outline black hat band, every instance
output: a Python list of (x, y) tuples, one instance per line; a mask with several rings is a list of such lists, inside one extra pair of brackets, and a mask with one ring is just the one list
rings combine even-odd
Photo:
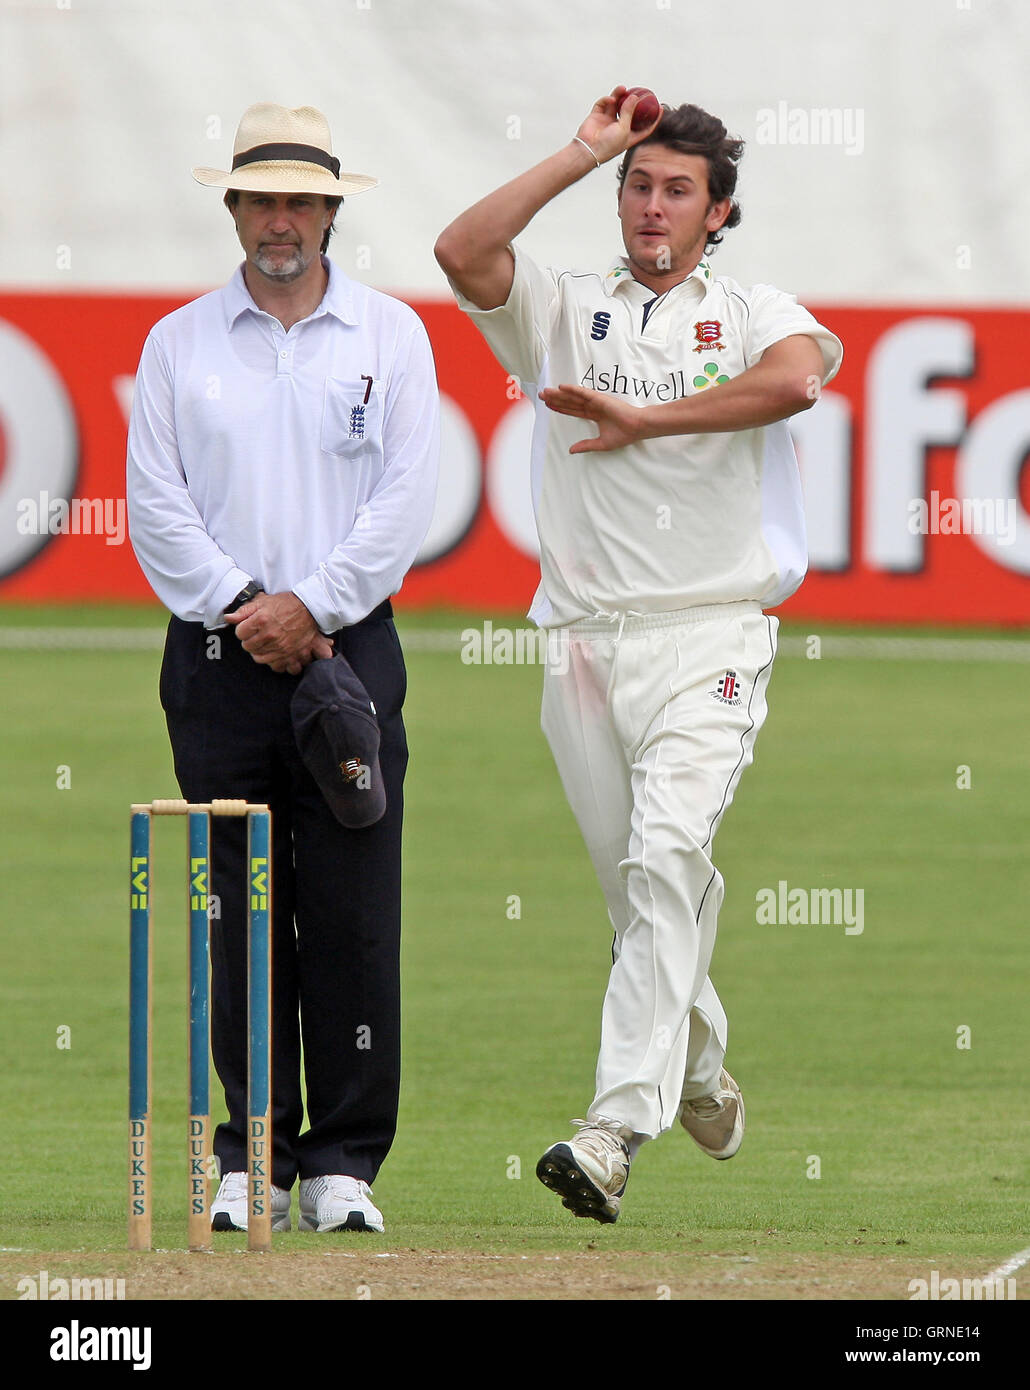
[(275, 160), (286, 160), (317, 164), (332, 173), (335, 178), (340, 179), (340, 161), (317, 147), (303, 144), (287, 143), (269, 143), (257, 146), (233, 156), (232, 171), (251, 163)]

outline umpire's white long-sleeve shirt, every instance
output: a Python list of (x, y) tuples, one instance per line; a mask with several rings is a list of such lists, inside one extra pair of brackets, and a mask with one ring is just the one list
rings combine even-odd
[(288, 330), (253, 302), (240, 267), (228, 285), (181, 308), (157, 323), (146, 340), (138, 371), (128, 437), (127, 492), (130, 532), (137, 559), (158, 597), (180, 619), (221, 627), (224, 608), (254, 578), (269, 592), (294, 591), (326, 634), (358, 621), (399, 588), (430, 525), (435, 497), (438, 457), (438, 393), (431, 349), (421, 320), (406, 304), (350, 280), (325, 259), (330, 281), (318, 309)]

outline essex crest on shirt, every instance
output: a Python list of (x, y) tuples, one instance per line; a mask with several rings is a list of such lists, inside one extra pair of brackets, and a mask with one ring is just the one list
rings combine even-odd
[(694, 323), (695, 338), (698, 344), (693, 350), (696, 354), (706, 350), (719, 351), (725, 349), (725, 344), (720, 341), (722, 333), (722, 326), (720, 320), (703, 320)]

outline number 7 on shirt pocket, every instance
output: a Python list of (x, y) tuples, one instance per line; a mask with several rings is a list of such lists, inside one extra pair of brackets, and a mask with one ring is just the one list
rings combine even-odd
[(382, 441), (383, 387), (374, 381), (370, 390), (368, 377), (355, 381), (331, 378), (326, 381), (321, 434), (321, 447), (324, 452), (340, 458), (382, 463)]

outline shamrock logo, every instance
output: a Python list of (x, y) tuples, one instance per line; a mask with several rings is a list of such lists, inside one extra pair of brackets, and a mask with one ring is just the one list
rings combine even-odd
[(705, 375), (699, 375), (693, 378), (693, 384), (698, 390), (703, 389), (713, 384), (721, 384), (731, 380), (728, 376), (720, 373), (719, 364), (712, 362), (704, 364), (703, 370)]

